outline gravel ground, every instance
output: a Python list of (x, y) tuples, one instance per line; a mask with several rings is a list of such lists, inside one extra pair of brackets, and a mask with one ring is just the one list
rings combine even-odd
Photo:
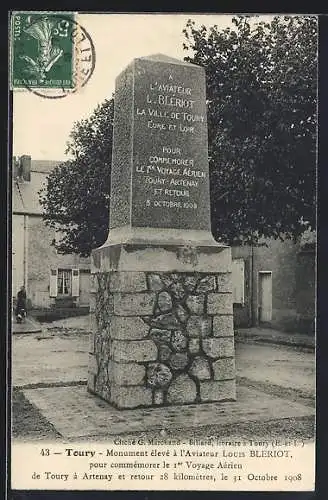
[[(279, 438), (301, 439), (305, 441), (314, 440), (315, 430), (315, 424), (314, 417), (301, 417), (299, 418), (288, 418), (276, 420), (262, 421), (251, 421), (246, 424), (238, 424), (238, 433), (236, 433), (236, 425), (214, 426), (206, 426), (188, 429), (181, 429), (167, 430), (161, 433), (155, 432), (151, 432), (125, 435), (125, 437), (132, 438), (136, 437), (146, 439), (167, 437), (168, 438), (192, 438), (205, 439), (213, 437), (227, 437), (237, 439), (251, 439), (255, 440)], [(44, 418), (38, 409), (25, 398), (22, 392), (18, 390), (13, 390), (13, 411), (12, 434), (13, 438), (26, 441), (43, 440), (48, 440), (55, 441), (63, 438), (56, 430), (53, 425)], [(94, 441), (107, 441), (105, 437), (97, 438), (96, 436), (91, 439)], [(86, 440), (91, 441), (90, 436)]]
[[(301, 439), (304, 441), (313, 440), (315, 435), (315, 416), (311, 417), (289, 418), (262, 421), (253, 421), (238, 424), (238, 432), (236, 432), (236, 424), (231, 424), (217, 426), (215, 425), (187, 429), (166, 429), (163, 434), (156, 431), (134, 434), (129, 434), (126, 436), (132, 438), (136, 437), (148, 439), (153, 438), (161, 438), (164, 436), (170, 438), (195, 438), (204, 439), (212, 437), (226, 437), (238, 439), (252, 439), (254, 440), (280, 438)], [(13, 389), (13, 413), (12, 432), (13, 438), (26, 441), (33, 440), (60, 440), (62, 436), (34, 405), (30, 403), (19, 389)], [(288, 400), (292, 400), (300, 402), (300, 396), (296, 393), (293, 394), (289, 391), (285, 392), (280, 388), (279, 396), (284, 397)], [(279, 390), (276, 388), (264, 387), (266, 393), (274, 394)], [(93, 438), (88, 437), (87, 440), (100, 441), (106, 441), (106, 438), (94, 436)], [(301, 401), (310, 406), (314, 405), (314, 401)], [(238, 382), (248, 385), (246, 380), (238, 381)], [(257, 384), (251, 384), (254, 388), (258, 388)]]
[[(84, 384), (88, 337), (87, 339), (89, 317), (82, 317), (52, 322), (44, 332), (30, 336), (15, 335), (13, 355), (14, 385), (28, 387), (67, 385)], [(313, 395), (314, 381), (314, 355), (307, 349), (292, 347), (251, 344), (244, 341), (235, 345), (239, 361), (238, 383), (284, 399), (297, 402), (307, 406), (315, 406), (315, 399)], [(300, 417), (266, 421), (254, 421), (238, 425), (238, 432), (236, 436), (236, 425), (208, 426), (188, 430), (188, 438), (230, 437), (249, 439), (265, 439), (279, 437), (299, 438), (305, 440), (313, 440), (315, 430), (315, 417)], [(19, 387), (14, 387), (12, 395), (12, 434), (14, 439), (35, 440), (56, 440), (62, 438), (52, 424), (46, 420), (38, 409), (27, 400)], [(167, 430), (167, 437), (180, 437), (187, 431), (182, 429), (173, 431)], [(154, 437), (161, 438), (158, 434), (150, 432), (138, 437), (149, 438)], [(40, 360), (47, 360), (43, 365)]]
[(199, 439), (220, 438), (228, 438), (232, 440), (242, 439), (247, 440), (252, 439), (253, 441), (260, 440), (267, 440), (277, 438), (300, 439), (304, 441), (313, 441), (315, 433), (315, 426), (314, 417), (301, 417), (299, 418), (289, 418), (262, 422), (256, 421), (251, 421), (246, 424), (238, 424), (238, 432), (236, 432), (236, 425), (227, 425), (218, 427), (214, 425), (188, 429), (180, 429), (168, 430), (160, 434), (152, 432), (134, 435), (135, 434), (124, 435), (124, 438), (136, 437), (148, 439), (151, 438), (163, 438), (190, 439), (195, 438)]
[(316, 342), (315, 334), (304, 334), (283, 332), (269, 328), (252, 327), (254, 328), (237, 329), (235, 332), (235, 339), (245, 342), (257, 342), (274, 344), (279, 343), (280, 345), (295, 346), (299, 349), (300, 347), (307, 348), (314, 350)]
[(12, 438), (37, 439), (43, 440), (47, 439), (52, 440), (61, 438), (61, 436), (50, 422), (45, 419), (39, 410), (26, 399), (23, 393), (19, 390), (14, 388), (12, 395)]
[(310, 407), (315, 407), (315, 399), (314, 395), (304, 391), (297, 389), (286, 388), (279, 385), (261, 382), (250, 379), (246, 377), (238, 377), (237, 380), (238, 384), (244, 385), (248, 387), (256, 389), (266, 393), (272, 395), (292, 401), (297, 402)]
[(87, 332), (91, 331), (90, 330), (90, 316), (88, 315), (84, 315), (82, 316), (78, 316), (54, 321), (48, 324), (47, 327), (48, 330), (52, 330), (55, 328), (63, 328), (76, 329), (80, 330), (83, 329)]

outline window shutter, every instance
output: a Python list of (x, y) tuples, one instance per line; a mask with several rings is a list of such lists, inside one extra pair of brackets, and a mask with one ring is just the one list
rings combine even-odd
[(244, 304), (244, 285), (245, 287), (244, 278), (244, 259), (232, 259), (232, 274), (233, 296), (233, 303)]
[(56, 297), (57, 295), (57, 277), (58, 273), (57, 269), (51, 269), (50, 272), (50, 282), (49, 293), (50, 297)]
[(75, 297), (79, 296), (79, 269), (72, 269), (72, 296)]

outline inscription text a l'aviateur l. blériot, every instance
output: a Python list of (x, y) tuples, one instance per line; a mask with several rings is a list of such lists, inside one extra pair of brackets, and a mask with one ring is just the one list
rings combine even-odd
[(158, 83), (157, 81), (150, 84), (150, 90), (154, 91), (171, 93), (174, 94), (189, 95), (190, 97), (192, 89), (188, 87), (180, 86), (182, 85), (177, 85), (170, 83)]

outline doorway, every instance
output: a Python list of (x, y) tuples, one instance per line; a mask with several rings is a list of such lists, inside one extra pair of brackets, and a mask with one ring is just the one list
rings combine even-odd
[(260, 271), (259, 274), (258, 285), (259, 283), (259, 322), (270, 322), (272, 319), (272, 271)]

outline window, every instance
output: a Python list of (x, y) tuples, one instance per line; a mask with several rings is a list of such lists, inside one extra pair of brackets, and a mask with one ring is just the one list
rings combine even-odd
[(232, 259), (232, 283), (233, 299), (233, 303), (238, 304), (244, 304), (244, 296), (245, 280), (244, 263), (244, 259)]
[(79, 269), (50, 269), (50, 297), (65, 296), (71, 296), (75, 297), (79, 296)]
[(59, 269), (58, 271), (57, 286), (57, 295), (71, 295), (72, 283), (72, 274), (70, 270), (63, 270)]

